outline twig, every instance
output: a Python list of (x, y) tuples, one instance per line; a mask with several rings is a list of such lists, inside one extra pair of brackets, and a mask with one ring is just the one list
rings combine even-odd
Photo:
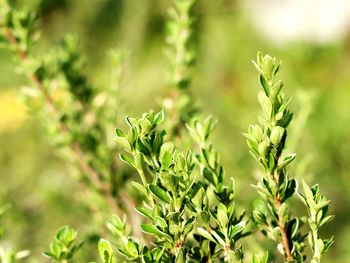
[(289, 241), (285, 227), (284, 221), (280, 211), (281, 205), (282, 205), (281, 200), (279, 197), (277, 197), (275, 202), (275, 206), (277, 211), (278, 221), (278, 223), (280, 230), (282, 241), (282, 245), (284, 249), (286, 256), (286, 258), (288, 262), (292, 260), (292, 257), (290, 248)]

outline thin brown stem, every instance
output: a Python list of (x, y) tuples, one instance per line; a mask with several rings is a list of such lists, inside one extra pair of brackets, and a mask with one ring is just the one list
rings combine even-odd
[(282, 204), (281, 200), (279, 196), (278, 195), (275, 201), (275, 205), (277, 212), (278, 219), (278, 223), (281, 235), (282, 241), (282, 245), (284, 249), (287, 262), (291, 261), (293, 259), (292, 256), (290, 247), (290, 243), (289, 239), (287, 235), (287, 231), (286, 231), (284, 222), (280, 210)]

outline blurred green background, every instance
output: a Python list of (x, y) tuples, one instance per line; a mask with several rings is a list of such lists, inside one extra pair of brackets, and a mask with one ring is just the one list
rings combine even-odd
[[(290, 130), (291, 138), (288, 149), (299, 154), (292, 171), (298, 179), (304, 178), (308, 183), (319, 182), (322, 192), (332, 201), (331, 212), (336, 215), (335, 219), (323, 232), (324, 237), (335, 234), (335, 244), (323, 262), (350, 262), (350, 179), (350, 32), (350, 18), (349, 5), (342, 1), (310, 1), (313, 6), (304, 6), (297, 1), (289, 1), (291, 6), (279, 6), (278, 1), (199, 0), (194, 10), (196, 16), (194, 44), (197, 50), (197, 58), (192, 86), (194, 97), (205, 114), (212, 114), (219, 122), (213, 141), (221, 154), (228, 175), (235, 177), (240, 206), (250, 205), (257, 196), (250, 185), (256, 183), (258, 167), (250, 157), (242, 134), (251, 123), (255, 123), (259, 109), (256, 97), (258, 88), (256, 71), (250, 62), (259, 50), (283, 60), (282, 78), (285, 82), (287, 96), (293, 97), (292, 108), (296, 114)], [(19, 98), (19, 88), (27, 83), (24, 78), (14, 72), (15, 66), (9, 53), (0, 49), (0, 204), (11, 203), (12, 207), (5, 219), (6, 239), (20, 249), (31, 249), (32, 257), (23, 262), (45, 262), (40, 252), (45, 251), (57, 228), (64, 224), (70, 224), (83, 234), (89, 227), (88, 212), (81, 204), (78, 184), (71, 174), (68, 166), (56, 155), (40, 125), (40, 120), (27, 113)], [(157, 109), (164, 94), (169, 93), (166, 78), (167, 59), (164, 53), (166, 11), (172, 1), (158, 0), (22, 0), (18, 5), (39, 9), (41, 36), (40, 46), (35, 49), (38, 54), (56, 43), (67, 33), (72, 33), (79, 38), (82, 52), (86, 57), (86, 72), (92, 82), (98, 86), (109, 85), (111, 69), (107, 51), (117, 48), (129, 51), (118, 98), (120, 106), (118, 126), (122, 125), (124, 116), (139, 114), (152, 108)], [(331, 19), (339, 19), (338, 24)]]

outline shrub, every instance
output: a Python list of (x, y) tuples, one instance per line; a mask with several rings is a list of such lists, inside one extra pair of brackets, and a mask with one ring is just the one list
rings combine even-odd
[[(67, 161), (73, 164), (81, 182), (82, 190), (92, 197), (97, 197), (99, 210), (103, 217), (114, 214), (106, 225), (112, 234), (113, 242), (100, 238), (98, 249), (102, 262), (108, 263), (125, 261), (142, 262), (243, 262), (248, 254), (252, 263), (280, 260), (287, 262), (320, 262), (322, 256), (333, 243), (333, 238), (327, 239), (319, 238), (319, 229), (333, 218), (328, 212), (329, 201), (321, 194), (318, 185), (310, 187), (302, 180), (303, 193), (299, 192), (297, 180), (290, 175), (287, 168), (297, 155), (286, 153), (287, 129), (294, 115), (288, 108), (290, 100), (284, 97), (282, 81), (277, 78), (281, 63), (270, 56), (259, 53), (254, 64), (259, 74), (260, 90), (258, 94), (258, 100), (262, 108), (262, 116), (258, 117), (259, 124), (251, 125), (245, 134), (250, 152), (263, 169), (260, 182), (253, 186), (262, 198), (255, 201), (251, 212), (241, 211), (237, 208), (234, 178), (227, 177), (211, 138), (217, 122), (210, 116), (203, 120), (190, 91), (191, 69), (196, 54), (191, 41), (193, 18), (192, 14), (193, 0), (174, 0), (167, 28), (168, 55), (170, 59), (169, 84), (173, 89), (171, 97), (166, 99), (163, 110), (156, 112), (151, 110), (138, 118), (126, 117), (128, 130), (115, 129), (115, 133), (119, 148), (110, 141), (110, 128), (115, 126), (117, 106), (114, 102), (117, 89), (100, 90), (90, 84), (83, 71), (83, 65), (76, 40), (71, 35), (64, 38), (60, 44), (41, 58), (34, 56), (30, 50), (36, 41), (36, 16), (33, 12), (16, 9), (5, 1), (1, 1), (2, 42), (14, 55), (20, 69), (31, 82), (31, 87), (23, 89), (28, 107), (42, 117), (46, 130)], [(78, 232), (67, 226), (59, 229), (48, 251), (43, 254), (56, 262), (69, 262), (83, 243), (74, 243)], [(125, 219), (137, 217), (131, 209), (134, 203), (123, 190), (124, 182), (121, 176), (129, 170), (117, 166), (114, 156), (120, 150), (120, 159), (136, 171), (141, 180), (132, 180), (131, 184), (137, 191), (142, 202), (138, 202), (136, 210), (141, 222), (139, 226), (120, 218), (126, 213)], [(276, 256), (274, 251), (266, 251), (261, 258), (248, 246), (243, 246), (242, 240), (249, 236), (256, 236), (260, 233), (274, 241), (281, 256)], [(306, 207), (307, 216), (294, 216), (289, 198), (298, 197)], [(116, 76), (120, 77), (125, 52), (118, 52), (113, 55), (116, 62)], [(12, 262), (23, 254), (12, 252), (1, 254), (3, 262)], [(310, 246), (311, 254), (305, 248)], [(138, 233), (138, 226), (143, 234)]]

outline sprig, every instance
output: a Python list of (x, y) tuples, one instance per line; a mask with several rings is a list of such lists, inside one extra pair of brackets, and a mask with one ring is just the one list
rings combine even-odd
[[(245, 134), (250, 151), (253, 156), (263, 167), (265, 171), (262, 182), (254, 186), (264, 199), (266, 205), (260, 202), (255, 204), (253, 215), (256, 221), (266, 233), (278, 243), (281, 251), (287, 262), (294, 260), (302, 260), (303, 238), (297, 234), (300, 224), (298, 218), (293, 217), (289, 214), (286, 202), (296, 192), (296, 183), (295, 179), (291, 178), (286, 168), (295, 158), (296, 154), (284, 154), (285, 150), (287, 135), (287, 128), (292, 119), (293, 115), (288, 108), (290, 100), (286, 100), (282, 89), (284, 83), (276, 77), (280, 67), (281, 63), (271, 56), (258, 53), (256, 62), (253, 62), (259, 73), (259, 82), (262, 89), (258, 94), (258, 100), (262, 108), (263, 115), (258, 118), (259, 124), (249, 126), (248, 134)], [(270, 223), (268, 219), (267, 207), (272, 217)]]
[(171, 117), (168, 121), (170, 124), (170, 135), (179, 136), (182, 132), (181, 130), (186, 122), (189, 122), (197, 110), (194, 103), (190, 90), (190, 86), (192, 78), (192, 68), (195, 58), (195, 52), (192, 46), (192, 39), (194, 18), (192, 10), (196, 0), (173, 0), (173, 5), (168, 9), (169, 19), (166, 25), (166, 30), (167, 34), (166, 39), (168, 46), (166, 53), (169, 59), (170, 65), (168, 73), (169, 84), (172, 89), (172, 96), (165, 99), (163, 105)]
[(321, 254), (326, 251), (333, 242), (333, 238), (324, 240), (318, 238), (317, 232), (319, 227), (333, 218), (332, 216), (326, 216), (329, 202), (319, 192), (317, 185), (311, 189), (303, 182), (305, 196), (298, 194), (307, 207), (309, 216), (308, 222), (311, 230), (309, 234), (302, 234), (301, 227), (306, 220), (302, 218), (294, 217), (290, 214), (287, 200), (293, 196), (297, 189), (297, 181), (288, 174), (287, 167), (295, 158), (296, 154), (285, 154), (287, 135), (287, 129), (294, 115), (287, 109), (291, 99), (285, 99), (283, 91), (283, 82), (277, 78), (281, 63), (271, 56), (258, 53), (257, 60), (254, 64), (259, 73), (259, 82), (262, 89), (258, 95), (258, 100), (262, 108), (263, 115), (258, 118), (259, 124), (251, 125), (245, 135), (252, 155), (264, 169), (265, 173), (261, 182), (254, 186), (263, 199), (255, 201), (252, 215), (254, 220), (263, 233), (278, 243), (277, 249), (284, 255), (286, 262), (303, 262), (306, 258), (304, 251), (306, 237), (309, 236), (309, 243), (314, 254), (311, 262), (320, 262)]
[(310, 188), (303, 180), (304, 195), (298, 193), (299, 197), (308, 209), (308, 223), (311, 231), (309, 232), (308, 239), (311, 248), (313, 252), (313, 257), (311, 261), (313, 263), (320, 263), (322, 255), (327, 252), (330, 247), (334, 242), (333, 237), (327, 239), (323, 239), (319, 238), (318, 232), (320, 228), (332, 220), (335, 217), (332, 215), (327, 215), (330, 201), (325, 198), (320, 192), (317, 184)]
[(83, 244), (83, 242), (81, 242), (77, 244), (75, 244), (77, 233), (74, 229), (68, 226), (62, 226), (61, 228), (57, 230), (54, 240), (50, 243), (50, 249), (48, 252), (44, 252), (43, 255), (46, 257), (50, 258), (55, 262), (66, 263), (70, 261), (73, 257), (77, 251)]

